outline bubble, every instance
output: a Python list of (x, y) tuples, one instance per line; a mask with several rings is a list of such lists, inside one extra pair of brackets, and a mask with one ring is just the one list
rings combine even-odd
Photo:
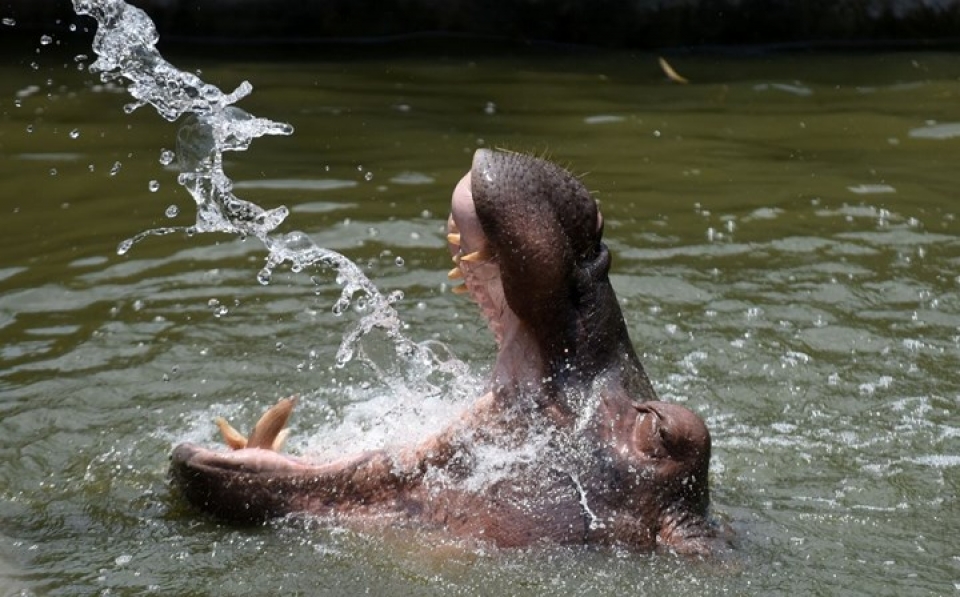
[(489, 115), (493, 115), (497, 113), (497, 108), (496, 104), (492, 101), (488, 101), (485, 105), (483, 110), (485, 114)]
[(364, 175), (364, 179), (369, 182), (373, 180), (374, 176), (374, 175), (371, 171), (367, 171)]
[(395, 258), (395, 265), (399, 267), (403, 267), (405, 264), (405, 262), (403, 258), (399, 256)]
[(164, 213), (166, 217), (171, 218), (175, 218), (179, 213), (179, 209), (177, 205), (171, 204), (166, 209)]
[(48, 35), (42, 35), (40, 39), (40, 45), (45, 46), (49, 45), (54, 42), (52, 37)]
[(122, 162), (116, 161), (112, 166), (108, 174), (112, 177), (116, 176), (120, 171), (122, 166)]
[(154, 193), (158, 191), (160, 187), (160, 183), (156, 180), (150, 180), (148, 183), (148, 189), (149, 191)]
[(5, 26), (7, 26), (12, 27), (16, 25), (16, 20), (13, 18), (6, 17), (8, 18), (3, 18), (1, 22)]
[(57, 169), (55, 168), (51, 168), (49, 172), (50, 176), (56, 176), (58, 173)]
[(175, 154), (173, 151), (166, 149), (162, 149), (160, 153), (159, 162), (165, 166), (171, 164), (175, 158)]
[(79, 129), (74, 129), (69, 132), (69, 137), (72, 139), (76, 139), (80, 137), (80, 133)]

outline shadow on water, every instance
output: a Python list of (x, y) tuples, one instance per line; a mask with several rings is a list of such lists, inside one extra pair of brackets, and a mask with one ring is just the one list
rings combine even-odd
[[(229, 156), (226, 168), (244, 193), (266, 206), (288, 205), (288, 224), (352, 259), (385, 291), (404, 291), (398, 306), (408, 337), (448, 345), (473, 371), (431, 396), (391, 389), (406, 382), (382, 336), (370, 335), (361, 347), (381, 371), (357, 363), (333, 367), (340, 338), (363, 313), (330, 313), (340, 292), (328, 271), (305, 275), (279, 269), (268, 287), (256, 282), (266, 254), (259, 244), (226, 235), (153, 237), (118, 257), (117, 243), (146, 228), (192, 223), (192, 200), (158, 159), (175, 144), (175, 128), (143, 110), (125, 116), (121, 91), (78, 69), (71, 52), (40, 43), (5, 57), (0, 85), (0, 236), (0, 576), (3, 594), (359, 594), (810, 594), (887, 595), (952, 593), (960, 581), (958, 384), (960, 273), (956, 193), (960, 87), (955, 56), (935, 53), (787, 55), (674, 60), (691, 85), (664, 82), (652, 56), (590, 53), (558, 61), (542, 56), (366, 56), (361, 59), (265, 62), (194, 56), (177, 59), (224, 89), (249, 78), (257, 89), (243, 108), (293, 123), (295, 136), (260, 140), (250, 153)], [(357, 533), (295, 519), (240, 530), (197, 516), (171, 495), (166, 482), (167, 453), (178, 441), (214, 442), (214, 415), (249, 421), (278, 396), (302, 393), (291, 449), (322, 453), (385, 444), (433, 429), (480, 390), (494, 347), (475, 309), (445, 291), (444, 223), (450, 191), (478, 145), (544, 151), (581, 173), (602, 202), (614, 277), (631, 333), (660, 393), (703, 414), (714, 436), (713, 487), (715, 513), (739, 531), (741, 557), (730, 567), (612, 551), (541, 548), (506, 553), (456, 546), (427, 535)]]

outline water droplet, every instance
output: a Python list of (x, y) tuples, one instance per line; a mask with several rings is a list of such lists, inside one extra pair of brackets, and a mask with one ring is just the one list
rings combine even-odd
[(364, 175), (364, 179), (369, 182), (373, 180), (374, 176), (372, 172), (373, 171), (367, 171)]
[(69, 132), (69, 137), (73, 139), (75, 139), (79, 138), (80, 134), (80, 133), (79, 129), (74, 129)]
[(47, 35), (42, 35), (40, 39), (40, 44), (43, 46), (49, 45), (53, 42), (53, 38), (51, 36)]
[(156, 180), (150, 180), (148, 183), (148, 189), (150, 192), (154, 192), (154, 193), (158, 191), (160, 187), (160, 183)]
[(484, 114), (491, 115), (496, 114), (497, 110), (496, 104), (492, 101), (488, 101), (484, 107)]
[(31, 133), (34, 132), (34, 125), (30, 124), (28, 126), (27, 124), (26, 131), (27, 133)]
[(405, 262), (403, 258), (399, 256), (395, 258), (395, 262), (396, 266), (400, 267), (404, 267)]
[(39, 70), (40, 66), (36, 61), (30, 63), (30, 65), (31, 69), (35, 71)]
[(84, 62), (88, 59), (88, 55), (84, 54), (79, 54), (74, 57), (74, 61), (78, 63), (80, 63)]
[(166, 209), (165, 212), (166, 217), (171, 218), (175, 218), (179, 213), (179, 209), (177, 205), (170, 204)]
[(77, 28), (76, 24), (72, 23), (68, 26), (69, 31), (74, 32), (78, 29)]
[(341, 316), (346, 310), (349, 306), (349, 300), (341, 297), (333, 306), (332, 311), (335, 316)]
[(13, 101), (15, 107), (18, 108), (22, 107), (22, 100), (18, 98)]
[(139, 311), (143, 309), (144, 305), (143, 301), (139, 299), (136, 299), (133, 304), (133, 308), (135, 311)]
[(2, 19), (2, 25), (12, 27), (16, 25), (16, 20), (12, 18), (7, 17)]
[(171, 164), (175, 158), (175, 154), (172, 150), (164, 149), (160, 151), (159, 163), (165, 166)]
[(279, 351), (283, 349), (284, 348), (284, 344), (281, 342), (276, 342), (275, 347), (276, 350)]
[(119, 172), (122, 166), (122, 163), (118, 161), (115, 161), (110, 170), (109, 174), (111, 177), (116, 176)]

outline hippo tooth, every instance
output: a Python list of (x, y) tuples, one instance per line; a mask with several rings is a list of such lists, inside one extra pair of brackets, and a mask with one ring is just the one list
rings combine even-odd
[(461, 261), (474, 262), (480, 262), (489, 260), (490, 254), (485, 250), (480, 250), (461, 256)]
[(276, 437), (272, 443), (271, 448), (273, 451), (278, 452), (281, 450), (289, 436), (290, 431), (289, 428), (284, 428), (278, 433)]
[(469, 288), (465, 285), (457, 285), (451, 287), (451, 291), (455, 294), (465, 294), (469, 292)]
[(222, 417), (217, 417), (214, 421), (220, 431), (227, 446), (234, 450), (244, 449), (247, 444), (247, 438), (233, 427)]
[(455, 267), (448, 272), (447, 277), (452, 280), (458, 279), (462, 279), (464, 275), (462, 270), (458, 267)]
[(451, 244), (459, 246), (461, 243), (461, 235), (455, 231), (451, 233), (447, 234), (447, 241)]
[(297, 397), (282, 399), (275, 405), (266, 411), (256, 424), (247, 442), (247, 447), (270, 449), (281, 432), (285, 427), (295, 405)]

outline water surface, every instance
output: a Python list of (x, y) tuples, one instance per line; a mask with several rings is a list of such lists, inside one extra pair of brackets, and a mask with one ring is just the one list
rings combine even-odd
[[(241, 197), (293, 210), (285, 224), (356, 260), (383, 291), (403, 290), (399, 309), (411, 338), (445, 345), (472, 370), (456, 383), (439, 375), (427, 389), (408, 379), (380, 337), (367, 338), (360, 358), (341, 370), (331, 366), (340, 339), (359, 315), (330, 312), (339, 291), (330, 272), (278, 272), (268, 287), (256, 283), (265, 253), (257, 241), (212, 235), (150, 238), (118, 257), (117, 244), (147, 227), (193, 222), (192, 202), (159, 159), (161, 148), (173, 148), (177, 128), (145, 110), (125, 115), (126, 96), (78, 68), (71, 53), (53, 44), (7, 53), (0, 68), (0, 541), (0, 595), (284, 594), (639, 595), (791, 594), (854, 595), (956, 594), (960, 587), (960, 443), (958, 173), (960, 158), (960, 63), (950, 54), (923, 53), (673, 58), (692, 85), (670, 84), (649, 55), (561, 51), (505, 57), (477, 51), (406, 55), (387, 47), (355, 57), (239, 61), (211, 52), (167, 58), (228, 90), (249, 78), (256, 92), (240, 104), (255, 114), (292, 123), (294, 137), (262, 139), (227, 165)], [(714, 513), (740, 534), (739, 559), (728, 567), (610, 550), (541, 548), (505, 552), (465, 550), (428, 536), (366, 534), (295, 520), (248, 529), (223, 525), (188, 510), (166, 485), (167, 454), (179, 441), (215, 442), (213, 416), (249, 421), (279, 396), (301, 393), (291, 450), (325, 453), (379, 445), (436, 429), (481, 387), (495, 348), (475, 308), (446, 290), (443, 229), (450, 192), (481, 145), (544, 153), (577, 171), (601, 201), (619, 294), (632, 336), (660, 393), (701, 413), (715, 437), (712, 480)]]

